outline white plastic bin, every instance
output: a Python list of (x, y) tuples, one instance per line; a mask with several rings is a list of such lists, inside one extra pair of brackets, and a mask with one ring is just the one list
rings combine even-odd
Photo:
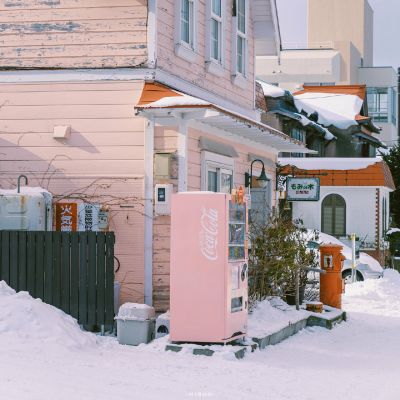
[(120, 344), (137, 346), (142, 343), (149, 343), (152, 338), (152, 333), (155, 327), (155, 312), (154, 308), (144, 304), (132, 303), (125, 303), (120, 307), (118, 315), (115, 319), (117, 322), (117, 339)]

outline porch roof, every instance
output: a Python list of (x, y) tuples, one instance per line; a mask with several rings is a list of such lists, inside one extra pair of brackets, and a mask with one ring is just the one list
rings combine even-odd
[(176, 120), (194, 120), (244, 138), (275, 148), (280, 152), (317, 153), (313, 150), (307, 149), (305, 144), (297, 140), (293, 139), (281, 132), (271, 127), (206, 101), (185, 94), (166, 87), (154, 82), (147, 82), (144, 87), (141, 97), (136, 107), (136, 115), (141, 115), (150, 118), (154, 118), (155, 122), (162, 119), (164, 126), (170, 119), (170, 126), (177, 125)]

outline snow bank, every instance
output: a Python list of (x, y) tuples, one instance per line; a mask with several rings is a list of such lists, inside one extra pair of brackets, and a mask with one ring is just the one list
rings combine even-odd
[(257, 79), (256, 78), (256, 82), (259, 83), (262, 87), (265, 96), (276, 98), (280, 97), (284, 97), (286, 93), (285, 90), (282, 89), (278, 87), (267, 83), (261, 80)]
[(292, 158), (278, 158), (278, 162), (282, 165), (285, 165), (289, 163), (301, 169), (318, 170), (357, 170), (364, 169), (368, 167), (377, 163), (381, 163), (382, 161), (381, 157), (371, 158), (327, 158), (318, 158), (320, 157), (312, 158), (298, 158), (294, 157)]
[(288, 305), (280, 298), (271, 298), (258, 303), (248, 318), (248, 337), (262, 338), (266, 336), (277, 332), (282, 329), (303, 319), (308, 317), (309, 313), (303, 310), (296, 311), (295, 308)]
[[(386, 278), (388, 279), (399, 286), (400, 286), (400, 275), (398, 271), (393, 269), (388, 269), (384, 270), (384, 278)], [(399, 294), (400, 296), (400, 291)]]
[(24, 291), (17, 293), (3, 281), (0, 281), (0, 345), (8, 347), (12, 347), (16, 344), (36, 345), (41, 344), (48, 346), (54, 344), (67, 348), (71, 350), (80, 349), (97, 344), (97, 338), (94, 334), (82, 331), (76, 320), (62, 311), (50, 305), (44, 303), (39, 299), (32, 298), (29, 293)]

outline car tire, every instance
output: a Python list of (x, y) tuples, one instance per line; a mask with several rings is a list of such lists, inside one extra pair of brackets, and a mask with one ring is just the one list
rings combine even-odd
[[(351, 283), (351, 279), (352, 275), (351, 271), (347, 271), (342, 273), (342, 279), (344, 279), (346, 284), (349, 283)], [(364, 279), (361, 274), (357, 271), (356, 272), (356, 281), (364, 281)]]

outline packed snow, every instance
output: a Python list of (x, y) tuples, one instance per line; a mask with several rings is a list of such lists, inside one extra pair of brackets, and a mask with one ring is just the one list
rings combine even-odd
[(257, 79), (256, 78), (256, 82), (260, 84), (262, 87), (265, 96), (275, 98), (284, 97), (286, 93), (285, 90), (282, 89), (274, 85), (272, 85), (261, 80)]
[(359, 125), (355, 119), (355, 118), (360, 112), (363, 102), (363, 100), (357, 96), (348, 94), (340, 94), (308, 92), (294, 96), (294, 103), (299, 112), (304, 111), (309, 115), (313, 114), (314, 112), (318, 112), (318, 123), (326, 127), (333, 125), (340, 129), (346, 129), (353, 125)]
[(248, 323), (248, 337), (262, 338), (266, 336), (274, 333), (288, 326), (308, 317), (309, 313), (303, 310), (296, 311), (294, 307), (287, 305), (284, 301), (279, 298), (271, 298), (270, 301), (266, 300), (258, 303), (249, 316)]
[(400, 329), (400, 275), (395, 271), (385, 270), (385, 278), (346, 285), (346, 292), (343, 297), (343, 305), (348, 320), (330, 330), (320, 327), (309, 327), (276, 345), (247, 354), (241, 361), (235, 358), (228, 347), (212, 357), (196, 356), (187, 350), (177, 353), (164, 351), (168, 336), (148, 344), (135, 347), (118, 345), (114, 338), (98, 336), (81, 330), (75, 321), (62, 312), (33, 299), (23, 292), (17, 294), (2, 282), (0, 292), (0, 377), (2, 398), (24, 400), (62, 400), (71, 398), (97, 400), (114, 398), (154, 400), (159, 399), (176, 400), (199, 396), (225, 400), (306, 399), (398, 400), (400, 391), (398, 360), (400, 356), (398, 333)]
[(374, 164), (382, 162), (382, 158), (378, 157), (362, 158), (342, 158), (338, 157), (315, 158), (303, 158), (293, 157), (291, 158), (278, 158), (278, 162), (282, 165), (290, 164), (295, 166), (301, 169), (316, 170), (357, 170), (364, 169)]

